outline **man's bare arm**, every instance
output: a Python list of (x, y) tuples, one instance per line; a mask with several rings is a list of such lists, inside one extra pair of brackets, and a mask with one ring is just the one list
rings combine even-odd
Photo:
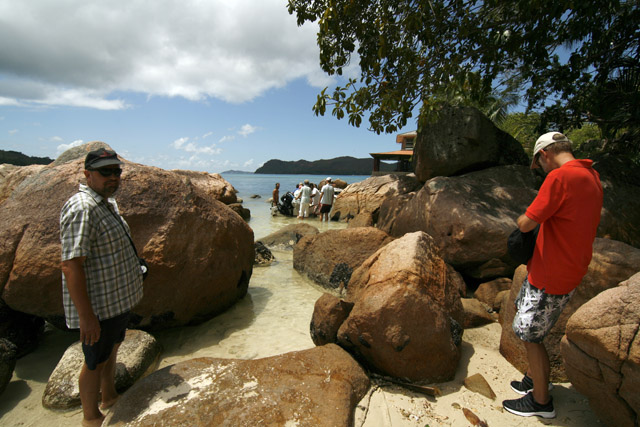
[(100, 334), (100, 328), (99, 321), (93, 311), (87, 291), (85, 272), (83, 266), (86, 257), (78, 257), (69, 260), (63, 261), (61, 267), (63, 273), (67, 281), (67, 287), (71, 298), (78, 312), (80, 323), (80, 341), (87, 345), (92, 345), (99, 340)]
[(522, 214), (517, 220), (517, 224), (520, 231), (524, 233), (527, 232), (531, 231), (539, 224), (525, 215), (526, 214)]

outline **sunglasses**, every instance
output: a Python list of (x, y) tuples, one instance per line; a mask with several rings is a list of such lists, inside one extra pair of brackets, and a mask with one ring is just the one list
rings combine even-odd
[(120, 177), (123, 171), (121, 168), (99, 168), (97, 169), (91, 169), (92, 171), (96, 171), (100, 173), (103, 177), (109, 177), (113, 175), (117, 176), (115, 177)]

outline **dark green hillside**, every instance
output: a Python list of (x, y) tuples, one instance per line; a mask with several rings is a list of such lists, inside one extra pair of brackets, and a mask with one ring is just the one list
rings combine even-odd
[(10, 164), (20, 166), (25, 166), (35, 164), (46, 165), (54, 161), (52, 159), (45, 157), (36, 157), (28, 156), (19, 152), (14, 151), (10, 151), (0, 150), (0, 164)]
[[(359, 159), (347, 156), (330, 159), (325, 159), (314, 161), (299, 160), (297, 161), (285, 161), (274, 159), (268, 161), (254, 172), (257, 174), (292, 174), (329, 175), (367, 175), (371, 174), (373, 166), (373, 158), (365, 158)], [(393, 171), (396, 165), (382, 163), (381, 170), (386, 171)]]

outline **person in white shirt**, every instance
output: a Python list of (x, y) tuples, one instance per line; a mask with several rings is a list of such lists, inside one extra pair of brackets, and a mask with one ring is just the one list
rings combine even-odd
[(309, 216), (309, 208), (311, 201), (311, 189), (309, 186), (309, 179), (304, 180), (304, 184), (300, 190), (297, 197), (300, 201), (300, 207), (299, 212), (298, 219), (303, 219)]
[(321, 221), (329, 221), (329, 214), (332, 208), (334, 197), (335, 191), (332, 185), (332, 181), (331, 177), (326, 177), (326, 184), (322, 188), (320, 192), (322, 196), (320, 201), (321, 205), (320, 211), (321, 217)]
[(299, 215), (300, 205), (299, 195), (303, 184), (301, 181), (296, 187), (296, 188), (293, 193), (293, 198), (292, 202), (293, 208), (293, 213), (294, 217)]
[(320, 214), (319, 213), (320, 205), (320, 201), (321, 195), (319, 190), (316, 186), (316, 185), (312, 183), (311, 186), (311, 198), (310, 213), (316, 215)]

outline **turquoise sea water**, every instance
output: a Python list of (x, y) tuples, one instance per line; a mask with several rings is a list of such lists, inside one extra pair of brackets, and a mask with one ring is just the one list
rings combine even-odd
[[(238, 196), (242, 198), (246, 201), (251, 195), (259, 195), (264, 198), (270, 198), (276, 182), (281, 183), (280, 190), (281, 195), (286, 193), (286, 191), (294, 191), (297, 184), (307, 179), (316, 185), (327, 177), (326, 175), (313, 175), (265, 174), (221, 174), (223, 178), (233, 185), (238, 192)], [(361, 181), (370, 177), (369, 175), (355, 175), (339, 176), (331, 176), (333, 180), (340, 179), (350, 184)]]

